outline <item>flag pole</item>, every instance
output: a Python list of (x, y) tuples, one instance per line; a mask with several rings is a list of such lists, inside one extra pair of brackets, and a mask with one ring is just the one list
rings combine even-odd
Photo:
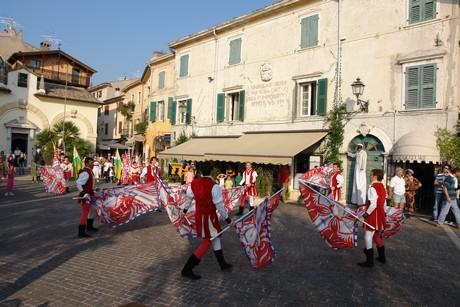
[[(249, 212), (242, 216), (234, 222), (235, 224), (240, 221), (245, 219), (250, 215), (254, 213), (252, 212), (254, 209), (250, 211)], [(210, 239), (210, 241), (212, 241), (218, 237), (223, 233), (227, 231), (229, 228), (230, 230), (230, 226), (228, 226), (225, 228), (215, 236)]]

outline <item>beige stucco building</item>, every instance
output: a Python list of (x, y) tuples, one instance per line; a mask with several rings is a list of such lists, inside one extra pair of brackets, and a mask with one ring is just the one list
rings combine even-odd
[[(183, 131), (190, 135), (221, 137), (242, 135), (250, 142), (219, 142), (214, 139), (193, 157), (199, 160), (210, 158), (236, 162), (248, 160), (258, 163), (269, 163), (270, 159), (291, 165), (292, 178), (321, 163), (321, 139), (307, 136), (326, 130), (325, 115), (335, 103), (345, 103), (350, 115), (346, 123), (344, 144), (341, 149), (348, 186), (347, 197), (353, 178), (354, 161), (346, 157), (346, 152), (354, 151), (357, 143), (364, 143), (369, 156), (368, 168), (383, 168), (392, 174), (395, 165), (413, 168), (418, 176), (427, 182), (427, 189), (434, 173), (435, 164), (440, 162), (439, 152), (436, 147), (434, 133), (439, 126), (455, 131), (459, 112), (458, 88), (459, 56), (458, 50), (459, 14), (458, 1), (371, 0), (362, 2), (321, 0), (284, 0), (170, 43), (169, 47), (175, 54), (175, 74), (174, 99), (171, 103), (175, 122), (172, 127), (173, 140)], [(360, 99), (369, 103), (358, 105), (350, 85), (359, 77), (365, 85), (365, 90)], [(186, 158), (186, 150), (172, 149), (160, 155), (166, 158), (181, 155)], [(271, 146), (255, 146), (258, 140), (272, 142)], [(300, 138), (293, 132), (306, 134)], [(294, 143), (303, 145), (291, 149)], [(297, 181), (293, 179), (291, 187), (295, 187)]]

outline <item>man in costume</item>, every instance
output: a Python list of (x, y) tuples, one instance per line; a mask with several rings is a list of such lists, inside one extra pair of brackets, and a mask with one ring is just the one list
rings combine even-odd
[(94, 175), (92, 170), (94, 166), (94, 160), (90, 157), (86, 157), (84, 161), (86, 166), (80, 171), (76, 184), (78, 191), (80, 192), (79, 197), (84, 197), (85, 199), (78, 200), (81, 204), (82, 208), (82, 213), (80, 217), (78, 238), (92, 237), (86, 233), (85, 229), (89, 231), (96, 231), (100, 230), (93, 226), (94, 218), (94, 209), (90, 203), (90, 198), (95, 196), (94, 192), (100, 190), (95, 188)]
[(248, 200), (250, 208), (250, 210), (252, 210), (254, 205), (254, 196), (257, 196), (257, 192), (256, 185), (257, 174), (255, 170), (252, 169), (252, 165), (249, 161), (246, 164), (246, 169), (243, 174), (243, 178), (240, 183), (241, 186), (242, 184), (245, 188), (243, 199), (241, 202), (238, 213), (235, 215), (240, 216), (243, 214), (246, 200)]
[(287, 199), (286, 198), (286, 193), (289, 187), (291, 171), (288, 165), (283, 165), (279, 170), (279, 178), (280, 184), (281, 184), (283, 189), (282, 194), (282, 199), (283, 203), (286, 203)]
[(215, 255), (222, 271), (226, 271), (232, 268), (231, 264), (226, 263), (222, 252), (220, 238), (216, 238), (211, 242), (211, 238), (217, 235), (221, 230), (216, 210), (217, 209), (222, 216), (232, 228), (234, 224), (227, 213), (223, 201), (222, 191), (219, 186), (215, 183), (211, 175), (213, 167), (209, 160), (201, 164), (202, 177), (195, 179), (187, 189), (186, 200), (183, 210), (185, 214), (195, 198), (195, 206), (196, 210), (195, 215), (197, 235), (203, 238), (200, 245), (190, 257), (182, 270), (181, 275), (194, 280), (200, 279), (201, 275), (194, 275), (193, 268), (200, 263), (200, 261), (212, 244)]
[(331, 178), (331, 187), (330, 185), (332, 196), (334, 201), (339, 202), (341, 201), (341, 189), (343, 185), (344, 181), (344, 179), (340, 172), (339, 165), (338, 163), (334, 163), (333, 166), (333, 172)]
[(353, 186), (352, 197), (352, 203), (360, 206), (365, 204), (366, 196), (365, 192), (366, 190), (366, 174), (367, 154), (363, 148), (363, 144), (357, 144), (357, 154), (349, 154), (350, 157), (354, 157), (356, 160), (355, 166)]
[(373, 241), (376, 243), (378, 254), (377, 260), (382, 263), (386, 263), (385, 253), (385, 249), (380, 236), (381, 231), (384, 230), (385, 222), (385, 209), (386, 193), (384, 185), (381, 182), (384, 176), (384, 171), (380, 169), (373, 169), (370, 174), (369, 177), (371, 184), (368, 190), (368, 207), (365, 213), (360, 219), (361, 222), (365, 222), (375, 228), (373, 229), (364, 223), (365, 235), (364, 237), (365, 241), (365, 247), (364, 252), (366, 255), (366, 261), (358, 264), (359, 266), (371, 268), (374, 264), (374, 258)]
[(152, 157), (150, 160), (149, 164), (145, 167), (143, 169), (140, 176), (141, 179), (144, 178), (144, 182), (147, 183), (154, 182), (156, 177), (154, 174), (156, 174), (158, 177), (158, 163), (156, 157)]
[(66, 187), (66, 192), (69, 193), (69, 183), (72, 173), (72, 167), (73, 169), (72, 163), (70, 163), (67, 156), (64, 156), (64, 157), (60, 165), (60, 166), (63, 170)]

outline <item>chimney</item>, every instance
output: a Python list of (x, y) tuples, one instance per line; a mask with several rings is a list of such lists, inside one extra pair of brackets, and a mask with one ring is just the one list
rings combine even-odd
[(153, 54), (153, 59), (156, 59), (166, 54), (165, 53), (164, 51), (154, 51)]
[(51, 45), (48, 41), (44, 41), (40, 43), (40, 50), (43, 51), (50, 51), (51, 47)]

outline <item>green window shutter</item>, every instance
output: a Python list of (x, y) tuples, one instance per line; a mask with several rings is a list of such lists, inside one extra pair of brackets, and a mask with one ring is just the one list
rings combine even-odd
[(414, 109), (418, 108), (419, 94), (419, 83), (421, 70), (419, 66), (411, 67), (406, 68), (406, 94), (405, 109)]
[(421, 108), (434, 108), (436, 105), (436, 64), (426, 65), (422, 66), (421, 71)]
[(159, 79), (158, 88), (160, 89), (164, 89), (165, 85), (165, 71), (161, 71), (159, 74)]
[(187, 99), (186, 102), (186, 124), (189, 125), (192, 123), (192, 119), (191, 121), (192, 115), (192, 99)]
[(317, 102), (317, 115), (321, 115), (322, 116), (326, 115), (327, 111), (327, 93), (328, 79), (326, 78), (324, 79), (319, 79), (318, 81)]
[(422, 13), (422, 0), (410, 0), (409, 17), (409, 23), (416, 23), (422, 21), (421, 19)]
[(150, 120), (151, 122), (155, 122), (156, 120), (156, 109), (157, 103), (155, 101), (151, 101), (150, 104)]
[(436, 0), (424, 0), (423, 11), (422, 9), (423, 15), (423, 20), (430, 20), (435, 18), (436, 16)]
[(238, 113), (238, 117), (239, 121), (244, 121), (244, 116), (245, 98), (245, 91), (243, 90), (242, 89), (239, 93), (239, 100)]
[(224, 114), (225, 108), (225, 95), (224, 93), (220, 93), (218, 94), (217, 95), (217, 114), (216, 118), (217, 122), (223, 122), (225, 113)]
[(318, 23), (319, 17), (318, 15), (314, 15), (312, 16), (306, 17), (301, 20), (301, 48), (305, 48), (313, 46), (316, 46), (318, 43)]
[(180, 57), (180, 77), (188, 76), (188, 71), (189, 55), (187, 54)]
[(168, 97), (167, 113), (167, 117), (170, 121), (171, 123), (172, 121), (172, 111), (173, 103), (173, 99), (172, 97)]
[(172, 111), (171, 120), (171, 124), (174, 125), (176, 124), (176, 119), (177, 105), (177, 101), (172, 101)]
[(241, 63), (241, 38), (240, 38), (230, 41), (230, 46), (229, 63), (230, 65), (235, 64)]
[(296, 80), (295, 82), (293, 92), (293, 104), (292, 117), (294, 120), (297, 116), (297, 109), (298, 91), (298, 84)]
[(309, 39), (309, 46), (317, 46), (318, 44), (318, 24), (319, 16), (317, 15), (315, 15), (310, 17), (309, 30), (309, 34), (310, 32)]

